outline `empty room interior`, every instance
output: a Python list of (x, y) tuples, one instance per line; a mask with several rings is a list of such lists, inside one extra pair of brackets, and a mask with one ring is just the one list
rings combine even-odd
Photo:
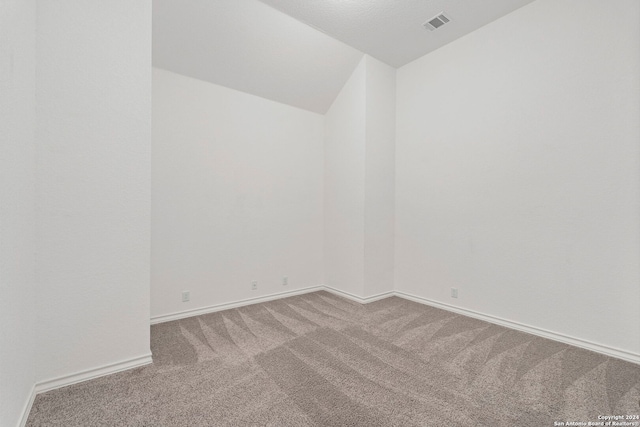
[(634, 0), (131, 0), (0, 0), (0, 426), (481, 426), (640, 425), (640, 1)]

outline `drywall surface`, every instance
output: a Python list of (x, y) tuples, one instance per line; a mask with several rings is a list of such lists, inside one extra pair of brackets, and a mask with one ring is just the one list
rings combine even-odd
[(34, 264), (34, 133), (35, 117), (35, 39), (36, 5), (34, 0), (1, 0), (0, 6), (0, 248), (0, 426), (17, 426), (35, 381), (34, 367), (35, 361), (35, 307), (33, 302), (35, 295)]
[(37, 302), (38, 382), (150, 354), (149, 353), (150, 212), (151, 84), (151, 1), (131, 1), (87, 2), (76, 0), (38, 2), (37, 69), (37, 203), (36, 256)]
[(395, 69), (365, 54), (325, 116), (325, 195), (324, 199), (325, 225), (325, 284), (329, 286), (362, 298), (393, 290), (394, 220), (394, 166), (395, 132)]
[[(592, 0), (539, 0), (398, 70), (397, 75), (396, 203), (396, 289), (430, 299), (631, 352), (640, 354), (640, 221), (640, 143), (640, 38), (639, 3), (634, 0), (607, 2)], [(458, 300), (449, 297), (452, 286), (459, 289)]]
[[(518, 8), (534, 0), (485, 0), (481, 1), (423, 0), (396, 1), (392, 0), (346, 1), (336, 0), (322, 1), (277, 0), (259, 0), (307, 24), (394, 67), (402, 66)], [(426, 33), (422, 24), (444, 11), (453, 20), (454, 24), (433, 33)]]
[(325, 116), (324, 163), (324, 276), (326, 285), (360, 296), (364, 296), (364, 227), (365, 173), (366, 118), (366, 56), (356, 68)]
[(153, 0), (153, 65), (159, 68), (301, 108), (324, 114), (362, 57), (362, 52), (257, 0), (231, 0), (221, 1), (199, 0), (182, 1), (166, 0)]
[[(163, 315), (318, 285), (322, 283), (323, 183), (323, 119), (321, 115), (159, 69), (153, 69), (152, 251), (152, 316)], [(181, 297), (183, 291), (190, 291), (190, 302), (183, 303)], [(257, 291), (251, 289), (251, 281), (258, 281)], [(288, 285), (283, 286), (282, 279), (288, 276)]]
[(364, 297), (394, 290), (394, 271), (395, 179), (395, 86), (396, 80), (395, 69), (369, 56), (365, 56), (366, 66), (366, 127), (364, 225)]

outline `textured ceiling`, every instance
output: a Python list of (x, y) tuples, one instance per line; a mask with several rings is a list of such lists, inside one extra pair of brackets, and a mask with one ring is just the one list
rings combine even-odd
[(153, 65), (171, 71), (319, 113), (325, 113), (363, 55), (357, 50), (256, 0), (153, 0)]
[[(153, 0), (153, 66), (323, 114), (326, 112), (364, 53), (398, 68), (532, 1), (527, 0), (182, 0)], [(433, 33), (428, 31), (421, 25), (428, 19), (443, 11), (453, 20)]]
[[(261, 0), (261, 1), (346, 43), (394, 67), (399, 67), (408, 63), (533, 1), (532, 0), (342, 0)], [(429, 32), (421, 24), (443, 11), (453, 21), (433, 32)]]

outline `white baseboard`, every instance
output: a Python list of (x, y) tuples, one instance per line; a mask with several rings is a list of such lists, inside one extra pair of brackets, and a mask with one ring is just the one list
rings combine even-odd
[(319, 291), (325, 288), (321, 285), (289, 291), (281, 292), (260, 297), (250, 298), (233, 302), (218, 304), (204, 307), (151, 317), (151, 325), (155, 324), (167, 322), (209, 313), (260, 303), (297, 295), (299, 295)]
[(126, 370), (147, 365), (152, 363), (152, 355), (149, 353), (144, 355), (126, 360), (109, 364), (75, 373), (36, 383), (35, 388), (36, 394), (42, 393), (48, 391), (85, 381), (112, 374)]
[[(151, 318), (151, 324), (155, 324), (248, 305), (324, 290), (359, 303), (365, 304), (392, 296), (396, 296), (409, 300), (449, 311), (538, 336), (582, 348), (630, 362), (640, 364), (640, 354), (638, 354), (536, 327), (458, 307), (399, 291), (390, 291), (367, 297), (362, 297), (324, 285), (310, 287), (227, 303), (210, 306)], [(19, 426), (24, 427), (37, 394), (130, 369), (143, 366), (152, 363), (151, 353), (119, 362), (113, 363), (44, 381), (36, 383), (23, 409), (21, 420)]]
[(329, 292), (350, 300), (357, 302), (361, 304), (365, 304), (369, 303), (389, 297), (394, 295), (394, 291), (390, 291), (382, 293), (367, 297), (361, 297), (348, 292), (343, 291), (323, 284), (322, 288)]
[(344, 298), (360, 303), (365, 304), (392, 296), (396, 296), (416, 302), (435, 307), (531, 334), (571, 345), (634, 363), (640, 364), (640, 355), (638, 354), (555, 332), (509, 320), (462, 308), (395, 290), (382, 293), (367, 297), (363, 297), (325, 285), (320, 285), (297, 290), (279, 293), (227, 303), (153, 317), (151, 319), (151, 324), (166, 322), (218, 311), (284, 298), (291, 296), (324, 290)]
[(25, 427), (33, 404), (36, 396), (38, 394), (74, 384), (138, 367), (144, 366), (152, 363), (152, 356), (149, 352), (148, 354), (122, 361), (113, 363), (67, 375), (36, 383), (32, 388), (30, 396), (23, 409), (19, 427)]
[(282, 292), (264, 296), (252, 298), (226, 303), (217, 304), (209, 306), (161, 315), (151, 317), (151, 325), (155, 324), (167, 322), (210, 313), (274, 300), (324, 290), (359, 303), (364, 304), (385, 298), (394, 295), (393, 291), (386, 292), (367, 297), (362, 297), (324, 285), (318, 285), (295, 290)]
[(489, 315), (420, 297), (400, 291), (393, 291), (396, 296), (416, 302), (442, 309), (513, 329), (585, 349), (633, 363), (640, 364), (640, 354), (638, 354), (586, 340), (568, 336), (563, 334), (532, 326), (494, 316)]
[(23, 408), (18, 426), (22, 427), (26, 426), (27, 421), (32, 407), (37, 393), (36, 393), (35, 384), (31, 389), (29, 397)]

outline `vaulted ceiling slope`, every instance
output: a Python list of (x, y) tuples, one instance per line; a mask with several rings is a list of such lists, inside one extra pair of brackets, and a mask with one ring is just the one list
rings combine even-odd
[(322, 114), (326, 112), (362, 57), (363, 53), (257, 0), (153, 0), (153, 66)]
[[(319, 0), (261, 0), (288, 15), (308, 24), (341, 41), (394, 67), (400, 67), (535, 0)], [(452, 21), (432, 32), (423, 27), (424, 22), (443, 12)]]
[[(221, 0), (153, 0), (153, 66), (322, 114), (326, 112), (365, 52), (395, 68), (404, 65), (535, 0)], [(432, 33), (421, 24), (443, 11), (452, 21)]]

